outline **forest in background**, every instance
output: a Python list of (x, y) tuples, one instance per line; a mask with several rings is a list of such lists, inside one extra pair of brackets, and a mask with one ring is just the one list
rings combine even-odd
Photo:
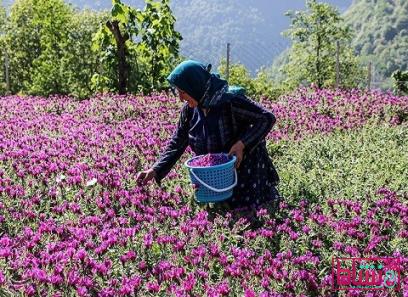
[[(281, 35), (293, 26), (293, 19), (284, 15), (287, 4), (275, 4), (273, 13), (267, 12), (269, 3), (262, 0), (238, 5), (232, 0), (222, 5), (207, 1), (167, 0), (169, 17), (174, 19), (172, 32), (180, 32), (182, 37), (172, 49), (171, 59), (162, 59), (157, 69), (151, 66), (154, 59), (160, 60), (159, 56), (155, 57), (146, 42), (130, 49), (133, 53), (128, 66), (133, 74), (129, 80), (130, 86), (129, 91), (146, 93), (153, 89), (167, 88), (164, 77), (176, 62), (185, 58), (198, 59), (215, 65), (214, 69), (225, 76), (225, 61), (226, 43), (232, 40), (230, 83), (242, 85), (248, 89), (250, 95), (274, 97), (301, 84), (307, 84), (311, 82), (307, 74), (292, 78), (289, 68), (296, 68), (301, 63), (305, 64), (308, 57), (303, 56), (291, 65), (296, 36)], [(110, 47), (106, 44), (103, 52), (96, 53), (94, 36), (101, 24), (108, 19), (111, 12), (105, 9), (113, 6), (107, 1), (71, 1), (70, 5), (62, 1), (56, 1), (58, 7), (65, 11), (61, 15), (62, 21), (48, 27), (34, 20), (48, 20), (41, 16), (42, 11), (28, 8), (46, 5), (33, 0), (4, 1), (2, 15), (8, 14), (7, 22), (4, 16), (0, 22), (1, 38), (8, 55), (10, 91), (45, 95), (57, 92), (83, 98), (97, 91), (115, 91), (117, 82), (114, 39), (110, 41)], [(406, 71), (407, 67), (408, 21), (408, 4), (403, 1), (386, 1), (355, 0), (347, 9), (347, 2), (332, 0), (333, 10), (340, 17), (339, 26), (349, 27), (348, 37), (329, 36), (324, 53), (332, 58), (328, 65), (330, 74), (325, 73), (327, 85), (334, 85), (334, 59), (336, 42), (343, 37), (340, 47), (342, 56), (340, 68), (347, 67), (351, 62), (360, 66), (354, 69), (354, 82), (349, 80), (350, 74), (343, 74), (343, 87), (358, 86), (367, 86), (368, 64), (372, 64), (373, 87), (392, 88), (391, 76), (396, 70)], [(46, 77), (64, 77), (65, 82), (54, 86), (47, 81)], [(3, 70), (0, 75), (0, 92), (6, 93), (6, 74)], [(126, 1), (137, 10), (143, 11), (144, 1)], [(0, 58), (1, 70), (5, 69), (5, 50)], [(302, 1), (293, 1), (292, 6), (301, 8), (306, 3)], [(58, 31), (58, 24), (70, 32), (62, 36)], [(143, 30), (139, 30), (134, 36), (135, 40), (142, 39)], [(149, 25), (146, 21), (143, 25), (146, 33)], [(273, 14), (282, 16), (272, 21)], [(166, 49), (161, 55), (165, 57), (168, 53)], [(30, 33), (39, 32), (47, 37)], [(314, 46), (311, 37), (309, 47)], [(155, 82), (153, 71), (159, 82)], [(48, 53), (45, 48), (48, 41)], [(54, 58), (55, 64), (49, 64)], [(53, 39), (58, 45), (53, 45)]]

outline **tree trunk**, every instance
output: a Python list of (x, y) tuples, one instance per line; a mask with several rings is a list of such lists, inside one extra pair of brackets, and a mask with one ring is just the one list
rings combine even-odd
[(152, 76), (151, 74), (152, 82), (152, 88), (155, 92), (155, 78), (156, 80), (155, 75), (155, 52), (153, 49), (153, 53), (151, 61), (151, 70), (152, 68), (151, 72)]
[(321, 89), (323, 84), (321, 76), (321, 70), (320, 59), (321, 41), (321, 37), (319, 34), (317, 37), (317, 49), (316, 57), (317, 55), (316, 65), (317, 83), (318, 88)]
[(152, 72), (151, 70), (152, 80), (152, 87), (154, 91), (157, 91), (158, 87), (157, 78), (158, 77), (157, 70), (156, 59), (157, 45), (158, 44), (154, 43), (152, 45), (152, 55), (151, 66)]
[(120, 95), (126, 94), (127, 90), (128, 71), (126, 60), (126, 48), (125, 44), (129, 37), (127, 36), (123, 36), (120, 31), (118, 21), (109, 22), (109, 20), (106, 24), (107, 26), (114, 36), (116, 41), (117, 46), (118, 68), (118, 89)]

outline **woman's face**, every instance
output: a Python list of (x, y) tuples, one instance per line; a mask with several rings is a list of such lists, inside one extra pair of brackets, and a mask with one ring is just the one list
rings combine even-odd
[(190, 96), (185, 92), (178, 88), (177, 87), (177, 92), (181, 101), (186, 102), (187, 102), (190, 108), (193, 108), (198, 106), (198, 102), (193, 98)]

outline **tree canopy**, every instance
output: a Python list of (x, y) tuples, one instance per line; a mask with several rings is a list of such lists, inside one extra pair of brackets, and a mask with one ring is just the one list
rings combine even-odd
[(306, 84), (315, 83), (319, 88), (326, 87), (335, 86), (336, 82), (336, 65), (337, 43), (339, 41), (339, 70), (342, 87), (354, 87), (359, 78), (364, 79), (358, 72), (360, 71), (358, 62), (350, 46), (352, 38), (352, 32), (349, 27), (345, 23), (338, 10), (326, 3), (321, 3), (314, 0), (308, 0), (306, 10), (302, 11), (290, 11), (286, 14), (291, 18), (291, 27), (283, 33), (292, 40), (292, 46), (288, 53), (287, 63), (283, 65), (282, 69), (285, 76), (284, 84), (289, 88), (294, 88), (301, 84)]
[[(350, 25), (355, 31), (356, 35), (352, 43), (357, 53), (365, 58), (366, 63), (371, 62), (378, 80), (384, 80), (391, 77), (391, 74), (398, 69), (404, 70), (408, 70), (408, 59), (406, 58), (408, 54), (408, 2), (405, 0), (397, 0), (393, 1), (381, 0), (374, 1), (368, 0), (355, 0), (353, 4), (346, 12), (344, 16), (346, 23)], [(389, 87), (392, 81), (390, 80), (383, 85)]]
[(7, 18), (4, 7), (0, 5), (0, 43), (2, 50), (0, 61), (0, 94), (4, 94), (6, 89), (4, 74), (6, 51), (9, 58), (10, 87), (12, 93), (34, 94), (38, 95), (69, 94), (79, 98), (85, 98), (96, 92), (112, 91), (121, 93), (130, 92), (148, 92), (166, 87), (165, 77), (179, 60), (179, 42), (182, 36), (174, 28), (175, 20), (169, 5), (169, 0), (146, 0), (144, 10), (134, 8), (125, 4), (118, 0), (113, 0), (110, 13), (85, 10), (78, 11), (62, 0), (41, 1), (37, 0), (16, 0), (11, 7), (9, 16)]

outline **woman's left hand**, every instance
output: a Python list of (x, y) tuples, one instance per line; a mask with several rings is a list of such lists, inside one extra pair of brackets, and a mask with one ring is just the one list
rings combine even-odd
[(240, 165), (243, 158), (244, 150), (245, 146), (243, 142), (240, 140), (239, 140), (232, 146), (229, 152), (229, 155), (235, 155), (237, 159), (235, 164), (235, 168), (239, 168)]

